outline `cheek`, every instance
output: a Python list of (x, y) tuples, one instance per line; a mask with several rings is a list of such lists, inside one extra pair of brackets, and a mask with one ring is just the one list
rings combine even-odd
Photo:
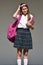
[(28, 9), (26, 9), (26, 12), (28, 12)]
[(24, 12), (24, 10), (21, 11)]

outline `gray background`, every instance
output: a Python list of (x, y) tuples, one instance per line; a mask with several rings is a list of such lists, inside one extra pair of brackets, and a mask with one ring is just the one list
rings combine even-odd
[(29, 64), (32, 65), (30, 64), (34, 65), (38, 65), (37, 64), (41, 65), (42, 64), (43, 65), (43, 0), (0, 0), (0, 65), (2, 64), (3, 65), (13, 65), (14, 64), (15, 65), (16, 63), (16, 51), (17, 49), (13, 47), (13, 43), (9, 42), (7, 38), (7, 30), (8, 26), (10, 23), (11, 22), (14, 20), (12, 17), (13, 14), (16, 10), (18, 6), (21, 2), (24, 2), (28, 4), (30, 9), (30, 11), (35, 17), (35, 23), (36, 21), (35, 25), (35, 29), (33, 30), (31, 30), (33, 41), (33, 49), (29, 51), (29, 55), (28, 53), (29, 57)]

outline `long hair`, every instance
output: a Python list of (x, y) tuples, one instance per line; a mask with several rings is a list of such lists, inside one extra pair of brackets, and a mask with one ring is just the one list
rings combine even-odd
[(20, 14), (22, 15), (23, 14), (22, 10), (23, 6), (27, 7), (28, 11), (27, 10), (28, 20), (30, 17), (30, 13), (28, 5), (24, 3), (21, 3), (20, 6)]

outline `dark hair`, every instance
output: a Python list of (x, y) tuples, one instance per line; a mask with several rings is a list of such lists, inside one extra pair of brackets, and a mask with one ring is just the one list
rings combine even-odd
[(22, 5), (26, 3), (24, 3), (19, 4)]
[[(22, 7), (25, 6), (28, 8), (27, 14), (28, 14), (28, 18), (30, 18), (30, 11), (29, 11), (29, 8), (27, 4), (23, 3), (20, 4), (20, 13), (21, 15), (24, 13), (22, 12)], [(25, 5), (22, 4), (25, 4)], [(23, 6), (22, 6), (23, 5)]]

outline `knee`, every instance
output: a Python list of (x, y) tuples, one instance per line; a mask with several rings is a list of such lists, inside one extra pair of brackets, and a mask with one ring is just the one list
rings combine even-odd
[(23, 54), (23, 55), (27, 56), (28, 54), (28, 49), (24, 49)]
[(21, 57), (22, 53), (22, 49), (17, 49), (17, 55)]

